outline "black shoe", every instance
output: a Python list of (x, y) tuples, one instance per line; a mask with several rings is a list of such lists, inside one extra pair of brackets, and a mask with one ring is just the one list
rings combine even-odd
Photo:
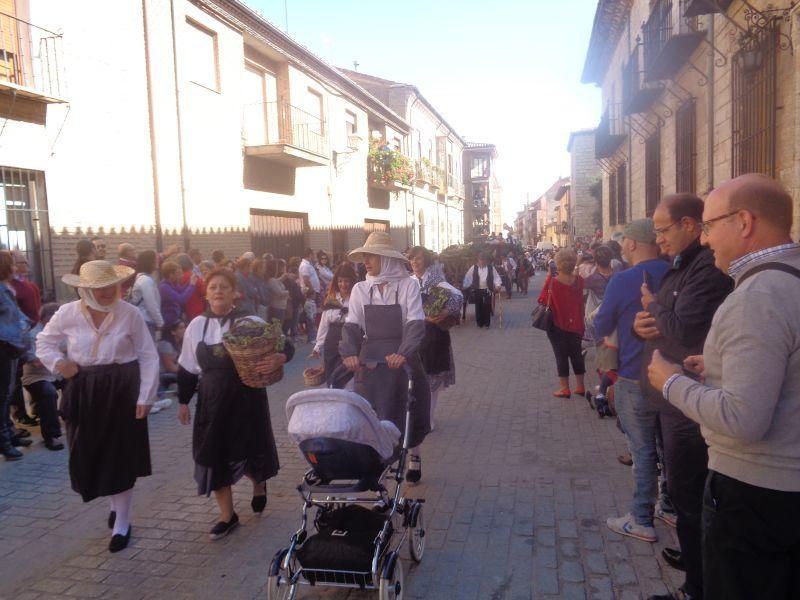
[(116, 519), (116, 512), (114, 511), (110, 511), (108, 516), (107, 523), (109, 529), (113, 529)]
[(31, 437), (31, 433), (29, 430), (20, 428), (14, 428), (13, 432), (12, 437), (22, 439)]
[(126, 535), (118, 534), (114, 534), (111, 539), (109, 543), (109, 552), (114, 553), (121, 551), (127, 547), (131, 536), (132, 527), (129, 525)]
[(25, 455), (10, 444), (5, 447), (1, 451), (6, 461), (16, 461), (22, 459)]
[(27, 426), (39, 426), (39, 421), (38, 417), (31, 417), (26, 414), (16, 419), (17, 423)]
[(65, 446), (58, 438), (53, 438), (44, 440), (44, 444), (46, 448), (52, 451), (56, 451), (63, 450)]
[(251, 507), (254, 513), (261, 514), (265, 508), (267, 503), (266, 486), (266, 481), (263, 486), (264, 494), (262, 495), (253, 495), (251, 502)]
[(28, 438), (23, 438), (14, 437), (12, 440), (12, 445), (15, 447), (28, 447), (32, 445), (33, 441)]
[(685, 572), (686, 568), (683, 560), (681, 551), (679, 549), (666, 547), (662, 549), (661, 554), (666, 563), (673, 568)]
[(418, 483), (421, 479), (421, 458), (416, 455), (410, 455), (409, 462), (409, 467), (406, 474), (406, 478), (407, 482), (412, 483)]
[(674, 594), (652, 595), (648, 597), (648, 600), (693, 600), (694, 597), (686, 593), (679, 589)]
[(225, 522), (220, 521), (213, 527), (209, 533), (210, 539), (215, 540), (220, 539), (228, 535), (231, 531), (237, 527), (239, 523), (239, 519), (237, 514), (233, 512), (233, 515), (229, 521)]

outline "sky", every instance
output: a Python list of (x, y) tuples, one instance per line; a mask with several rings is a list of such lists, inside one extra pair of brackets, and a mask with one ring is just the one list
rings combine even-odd
[(510, 224), (528, 196), (533, 201), (559, 177), (569, 175), (570, 164), (567, 146), (570, 131), (596, 127), (600, 116), (600, 88), (579, 83), (598, 0), (408, 0), (389, 2), (371, 0), (243, 0), (282, 30), (292, 37), (331, 65), (352, 69), (356, 60), (360, 72), (415, 85), (466, 141), (495, 143), (499, 157), (496, 172), (503, 190), (503, 219)]

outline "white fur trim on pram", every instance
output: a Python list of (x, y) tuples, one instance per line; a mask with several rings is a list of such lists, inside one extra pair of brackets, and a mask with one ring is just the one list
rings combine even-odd
[(311, 438), (326, 437), (368, 445), (377, 451), (383, 460), (388, 460), (394, 453), (394, 449), (400, 442), (401, 431), (391, 422), (378, 420), (377, 415), (367, 400), (353, 392), (339, 389), (310, 389), (293, 394), (287, 401), (286, 410), (289, 437), (296, 444)]

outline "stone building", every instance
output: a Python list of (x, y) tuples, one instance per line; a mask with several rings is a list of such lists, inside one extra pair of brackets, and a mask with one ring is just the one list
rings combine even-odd
[(595, 141), (594, 130), (581, 130), (570, 133), (567, 149), (571, 158), (570, 189), (570, 208), (568, 220), (568, 227), (572, 243), (578, 242), (585, 246), (593, 239), (598, 229), (602, 229), (602, 215), (601, 170), (595, 158)]
[[(0, 113), (5, 121), (0, 131), (0, 180), (5, 198), (0, 246), (27, 251), (34, 275), (48, 296), (68, 297), (59, 277), (71, 269), (77, 239), (103, 236), (112, 258), (119, 242), (132, 242), (138, 249), (163, 248), (173, 243), (199, 248), (206, 255), (218, 247), (233, 257), (249, 249), (285, 257), (299, 254), (307, 246), (338, 254), (362, 243), (369, 231), (389, 229), (401, 247), (422, 241), (436, 249), (463, 240), (462, 140), (421, 96), (416, 109), (397, 112), (345, 73), (329, 65), (238, 0), (143, 0), (135, 2), (84, 1), (79, 9), (64, 0), (5, 0), (0, 7), (0, 57)], [(414, 147), (431, 139), (435, 146), (429, 165), (413, 163)]]
[(537, 242), (549, 242), (557, 246), (563, 246), (562, 242), (567, 242), (569, 238), (569, 197), (570, 179), (566, 177), (560, 177), (532, 204), (537, 207), (537, 229), (539, 233)]
[(595, 154), (603, 171), (603, 227), (606, 237), (629, 220), (650, 214), (663, 195), (682, 191), (704, 194), (721, 182), (746, 172), (761, 172), (780, 179), (795, 197), (795, 238), (800, 232), (800, 138), (797, 91), (800, 80), (800, 54), (791, 50), (800, 43), (799, 5), (788, 0), (599, 0), (582, 80), (602, 87), (602, 116), (595, 135)]

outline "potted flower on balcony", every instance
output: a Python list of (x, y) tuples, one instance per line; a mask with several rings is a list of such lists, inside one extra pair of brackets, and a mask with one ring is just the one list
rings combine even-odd
[(387, 186), (398, 183), (408, 187), (413, 183), (415, 175), (414, 168), (409, 158), (385, 144), (382, 140), (374, 138), (370, 140), (370, 148), (368, 154), (371, 181)]

